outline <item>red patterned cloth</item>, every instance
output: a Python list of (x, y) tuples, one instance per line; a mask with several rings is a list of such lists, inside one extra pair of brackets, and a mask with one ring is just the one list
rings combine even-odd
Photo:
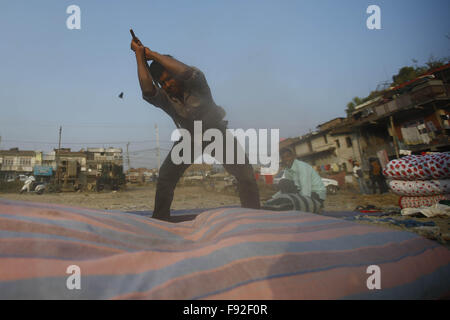
[(393, 180), (389, 181), (389, 187), (395, 194), (403, 196), (411, 196), (415, 197), (422, 196), (429, 196), (445, 194), (450, 194), (450, 178), (445, 180), (431, 180), (423, 181), (419, 180), (417, 181), (413, 181)]
[(396, 159), (389, 162), (383, 172), (386, 177), (397, 180), (406, 180), (410, 181), (421, 180), (444, 179), (450, 178), (450, 155), (449, 151), (444, 153), (437, 153), (419, 156), (413, 155), (404, 157), (400, 159)]
[(416, 197), (412, 197), (404, 196), (400, 197), (399, 203), (401, 208), (413, 208), (428, 207), (432, 206), (442, 200), (450, 200), (450, 194), (444, 194), (446, 195), (426, 196)]

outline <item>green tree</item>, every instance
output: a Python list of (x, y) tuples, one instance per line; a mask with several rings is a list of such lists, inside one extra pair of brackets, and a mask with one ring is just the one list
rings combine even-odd
[(346, 110), (347, 116), (350, 116), (355, 109), (356, 107), (357, 106), (364, 102), (363, 101), (362, 99), (356, 96), (356, 97), (353, 98), (352, 101), (347, 104), (347, 108)]
[(449, 58), (448, 57), (439, 59), (436, 59), (432, 54), (425, 64), (428, 70), (429, 69), (433, 69), (438, 68), (448, 63), (449, 62)]
[(348, 117), (351, 116), (351, 115), (355, 109), (355, 105), (354, 102), (349, 102), (347, 105), (347, 107), (346, 112)]
[(421, 66), (417, 65), (417, 60), (412, 59), (414, 66), (407, 66), (403, 67), (399, 70), (398, 74), (393, 76), (393, 85), (399, 85), (403, 83), (414, 79), (424, 74), (430, 70), (440, 67), (450, 62), (450, 58), (448, 57), (438, 59), (431, 55), (425, 65)]
[(416, 68), (409, 66), (405, 66), (400, 69), (397, 75), (392, 76), (393, 81), (393, 85), (398, 85), (416, 78), (419, 76), (418, 72), (420, 68)]
[(357, 106), (363, 103), (363, 99), (362, 99), (358, 97), (354, 97), (352, 101), (355, 105), (356, 106)]

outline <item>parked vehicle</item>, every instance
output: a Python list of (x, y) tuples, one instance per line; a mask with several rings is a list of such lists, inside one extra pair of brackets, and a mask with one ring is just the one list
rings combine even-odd
[(18, 181), (25, 182), (29, 177), (25, 175), (21, 174), (15, 177), (10, 177), (5, 181), (7, 182), (11, 182)]
[(18, 180), (24, 182), (29, 178), (28, 176), (21, 174), (18, 176)]
[(34, 176), (31, 176), (27, 178), (27, 179), (24, 183), (24, 185), (20, 191), (21, 194), (25, 192), (34, 192), (40, 195), (43, 194), (46, 189), (46, 184), (42, 182), (36, 182), (36, 180)]
[(338, 181), (334, 180), (335, 179), (322, 178), (322, 182), (323, 182), (327, 190), (327, 193), (332, 195), (336, 194), (339, 189)]

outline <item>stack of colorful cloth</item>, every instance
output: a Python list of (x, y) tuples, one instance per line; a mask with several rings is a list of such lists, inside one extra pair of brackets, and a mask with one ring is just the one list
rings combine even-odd
[(442, 200), (450, 200), (450, 152), (443, 153), (434, 153), (417, 156), (413, 155), (390, 161), (387, 165), (383, 172), (385, 176), (389, 181), (388, 183), (391, 190), (396, 194), (401, 196), (399, 202), (401, 208), (411, 208), (430, 207)]

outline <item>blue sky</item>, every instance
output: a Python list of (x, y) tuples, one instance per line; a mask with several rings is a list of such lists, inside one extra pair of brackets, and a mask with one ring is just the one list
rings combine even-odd
[[(174, 128), (170, 118), (160, 110), (142, 100), (138, 83), (134, 54), (129, 50), (130, 39), (129, 30), (131, 26), (145, 45), (160, 53), (168, 53), (188, 64), (198, 67), (205, 73), (216, 103), (225, 107), (231, 128), (280, 128), (281, 137), (298, 136), (335, 117), (345, 116), (346, 104), (355, 96), (364, 97), (380, 83), (391, 79), (398, 69), (416, 59), (422, 64), (432, 55), (436, 57), (450, 56), (450, 41), (444, 36), (450, 33), (450, 0), (344, 1), (270, 1), (206, 0), (184, 1), (126, 1), (72, 0), (34, 1), (6, 0), (0, 4), (0, 111), (0, 149), (11, 148), (50, 150), (57, 146), (59, 125), (63, 126), (62, 145), (76, 150), (88, 146), (114, 146), (124, 148), (129, 140), (133, 166), (154, 166), (155, 153), (140, 151), (155, 148), (155, 123), (159, 126), (161, 147), (169, 148), (170, 134)], [(66, 8), (73, 3), (81, 8), (81, 30), (66, 29)], [(382, 30), (368, 30), (366, 8), (373, 4), (380, 6)], [(125, 95), (123, 101), (117, 97), (122, 90)]]

